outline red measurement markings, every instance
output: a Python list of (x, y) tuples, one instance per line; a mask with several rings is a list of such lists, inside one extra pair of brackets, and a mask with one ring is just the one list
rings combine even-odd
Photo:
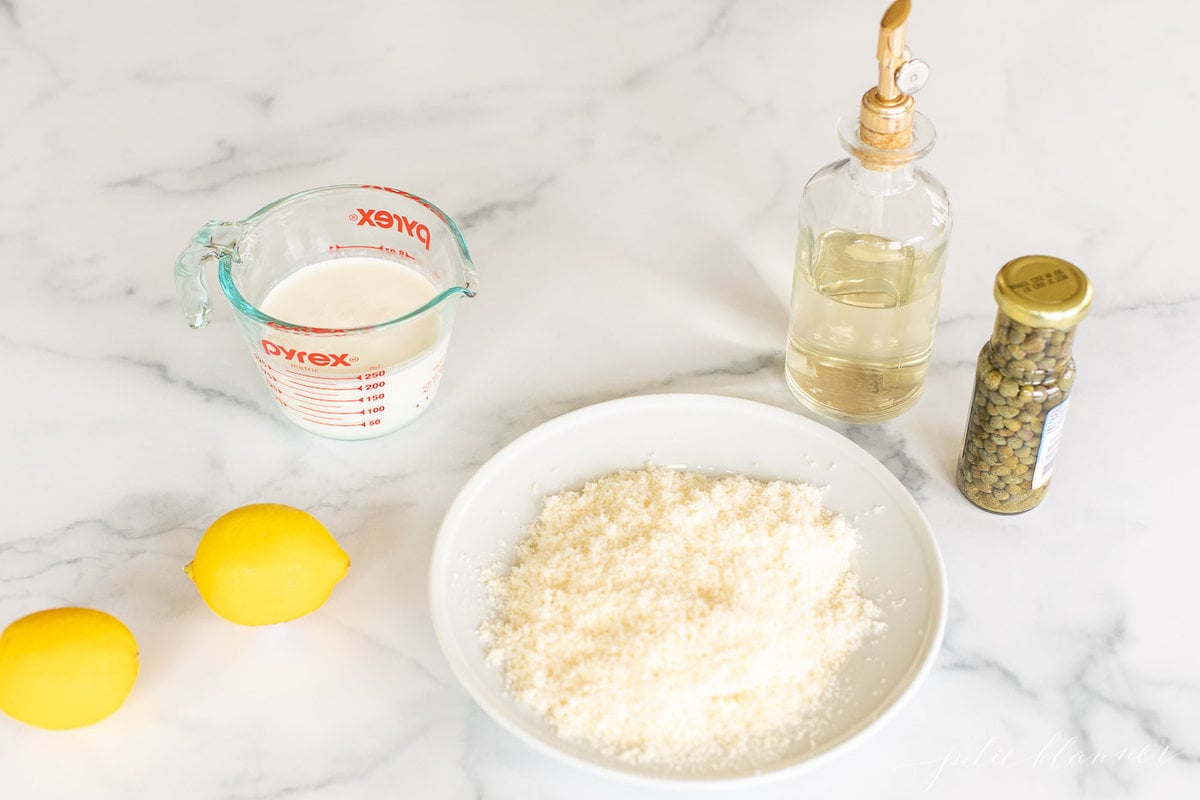
[(301, 391), (294, 385), (267, 373), (266, 378), (269, 386), (276, 392), (292, 399), (338, 407), (348, 402), (365, 402), (361, 396), (348, 398), (325, 394), (319, 395)]
[(350, 391), (355, 392), (361, 392), (362, 386), (358, 385), (341, 388), (331, 388), (302, 382), (293, 380), (281, 379), (284, 384), (311, 392), (317, 392), (332, 396), (336, 396), (339, 393)]
[(368, 388), (378, 388), (382, 386), (382, 382), (377, 382), (369, 385), (358, 382), (356, 378), (341, 379), (350, 381), (350, 385), (338, 385), (329, 380), (323, 383), (314, 383), (311, 376), (305, 376), (305, 380), (294, 377), (289, 375), (280, 379), (288, 385), (315, 392), (321, 392), (334, 395), (347, 392), (360, 392)]
[(323, 425), (333, 427), (372, 427), (381, 424), (382, 420), (378, 418), (371, 419), (361, 422), (335, 422), (324, 419), (317, 419), (301, 414), (302, 419), (315, 424)]
[(367, 412), (365, 410), (351, 411), (336, 411), (312, 408), (301, 405), (300, 407), (313, 413), (331, 417), (354, 416), (365, 416)]
[[(368, 422), (352, 423), (341, 423), (331, 422), (324, 420), (315, 419), (305, 416), (301, 416), (304, 420), (315, 424), (333, 427), (368, 427)], [(377, 424), (377, 421), (373, 421), (369, 424)]]
[(356, 374), (358, 375), (334, 376), (316, 375), (311, 373), (288, 369), (282, 371), (290, 375), (300, 376), (306, 379), (321, 382), (331, 383), (358, 382), (383, 376), (383, 372)]
[(362, 391), (359, 386), (347, 386), (346, 389), (325, 389), (321, 386), (313, 386), (309, 384), (301, 384), (299, 380), (289, 380), (285, 378), (279, 380), (283, 386), (287, 386), (299, 392), (307, 392), (316, 397), (323, 397), (326, 399), (347, 399), (346, 392), (351, 392), (359, 396)]
[(270, 362), (265, 360), (259, 356), (255, 355), (256, 361), (264, 371), (281, 376), (295, 377), (299, 377), (315, 382), (334, 384), (348, 382), (357, 382), (361, 380), (361, 375), (337, 376), (339, 377), (315, 375), (310, 373), (285, 368), (281, 369), (277, 368)]
[(337, 410), (344, 407), (344, 403), (332, 403), (316, 400), (299, 395), (293, 395), (275, 388), (276, 395), (291, 401), (297, 406), (317, 412), (332, 414), (363, 414), (363, 410), (349, 411), (343, 411)]
[(346, 245), (332, 244), (327, 247), (330, 252), (335, 252), (339, 250), (377, 250), (386, 253), (399, 256), (409, 260), (416, 261), (414, 257), (403, 249), (378, 245)]
[(334, 411), (326, 409), (320, 409), (308, 407), (301, 404), (300, 407), (310, 412), (327, 416), (372, 416), (380, 414), (387, 410), (385, 406), (379, 406), (368, 409), (345, 411)]
[(332, 399), (328, 397), (315, 396), (296, 391), (295, 395), (299, 398), (303, 398), (312, 402), (319, 402), (328, 405), (340, 405), (349, 402), (364, 402), (361, 397), (355, 398)]
[[(387, 407), (382, 402), (386, 397), (384, 376), (386, 372), (382, 370), (370, 371), (348, 376), (321, 376), (289, 369), (278, 369), (256, 355), (256, 359), (277, 401), (284, 407), (296, 412), (307, 422), (328, 427), (371, 427), (379, 425), (382, 421), (377, 415), (384, 413)], [(347, 403), (381, 403), (352, 410), (342, 410)], [(347, 419), (360, 416), (367, 418), (362, 421), (351, 421)], [(364, 390), (375, 391), (370, 396), (364, 395)], [(358, 396), (346, 396), (351, 392)]]
[[(350, 398), (339, 397), (339, 392), (362, 392), (361, 376), (348, 376), (344, 378), (329, 378), (299, 373), (289, 370), (278, 370), (263, 360), (257, 359), (267, 379), (279, 385), (284, 386), (300, 393), (301, 388), (310, 393), (324, 393), (324, 398), (320, 395), (308, 394), (316, 399), (345, 400)], [(336, 384), (350, 381), (353, 385), (341, 386)], [(302, 377), (306, 380), (300, 380), (295, 376)]]
[(291, 383), (325, 391), (332, 391), (361, 390), (362, 386), (361, 382), (351, 380), (348, 384), (344, 382), (340, 383), (336, 383), (329, 381), (321, 381), (310, 376), (306, 376), (302, 379), (290, 373), (286, 373), (283, 379)]

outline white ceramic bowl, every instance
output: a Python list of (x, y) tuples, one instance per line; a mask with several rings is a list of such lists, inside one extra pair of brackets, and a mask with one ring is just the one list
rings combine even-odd
[[(778, 408), (740, 399), (700, 395), (650, 395), (611, 401), (572, 412), (537, 427), (499, 451), (467, 482), (445, 515), (432, 556), (430, 577), (432, 618), (439, 642), (455, 674), (473, 697), (494, 719), (536, 748), (582, 768), (657, 786), (696, 787), (698, 782), (742, 785), (809, 769), (849, 749), (894, 717), (930, 668), (939, 647), (946, 619), (947, 595), (943, 564), (930, 527), (908, 491), (878, 461), (846, 438), (816, 422)], [(557, 736), (546, 723), (504, 692), (500, 670), (488, 666), (477, 632), (486, 609), (481, 570), (498, 562), (509, 563), (526, 526), (538, 515), (543, 497), (563, 490), (580, 488), (586, 480), (623, 468), (640, 468), (649, 464), (762, 479), (783, 479), (829, 486), (823, 505), (851, 519), (863, 538), (857, 563), (864, 591), (882, 610), (887, 633), (872, 639), (852, 657), (839, 676), (832, 725), (812, 746), (752, 773), (713, 773), (684, 776), (633, 766)]]

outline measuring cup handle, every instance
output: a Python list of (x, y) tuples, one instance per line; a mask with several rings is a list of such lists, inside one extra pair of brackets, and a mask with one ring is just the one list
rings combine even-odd
[(205, 268), (210, 261), (219, 263), (223, 260), (231, 258), (242, 231), (241, 227), (233, 223), (212, 221), (198, 231), (189, 245), (179, 256), (176, 262), (174, 274), (177, 294), (187, 322), (193, 328), (198, 329), (206, 326), (208, 314), (211, 310), (211, 302), (205, 276)]

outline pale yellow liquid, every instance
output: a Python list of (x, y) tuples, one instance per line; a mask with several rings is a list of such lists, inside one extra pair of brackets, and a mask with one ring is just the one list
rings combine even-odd
[(929, 254), (876, 236), (831, 229), (812, 241), (802, 238), (797, 252), (785, 369), (788, 387), (803, 404), (827, 417), (849, 422), (874, 422), (894, 417), (913, 405), (923, 389), (933, 338), (938, 306), (943, 248)]

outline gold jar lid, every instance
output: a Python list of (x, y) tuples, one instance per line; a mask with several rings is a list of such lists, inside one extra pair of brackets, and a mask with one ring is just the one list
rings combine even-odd
[(995, 299), (1001, 311), (1016, 322), (1033, 327), (1066, 330), (1074, 327), (1086, 316), (1093, 298), (1092, 284), (1082, 270), (1065, 260), (1046, 255), (1031, 255), (1014, 259), (1003, 266), (997, 275), (994, 292)]

